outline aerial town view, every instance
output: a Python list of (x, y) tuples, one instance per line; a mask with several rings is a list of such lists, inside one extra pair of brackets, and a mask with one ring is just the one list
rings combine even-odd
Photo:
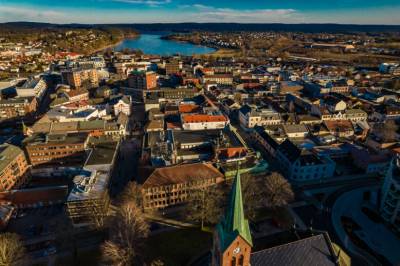
[(306, 0), (216, 0), (0, 0), (0, 266), (67, 266), (71, 265), (92, 266), (351, 266), (400, 265), (400, 0), (338, 0), (332, 1)]

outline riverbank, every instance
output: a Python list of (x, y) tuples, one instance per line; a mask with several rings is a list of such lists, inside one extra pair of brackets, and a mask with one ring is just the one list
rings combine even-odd
[(175, 42), (192, 44), (192, 45), (208, 47), (214, 49), (215, 51), (210, 53), (204, 54), (195, 54), (194, 56), (197, 58), (204, 56), (219, 57), (234, 57), (239, 55), (240, 51), (237, 49), (224, 48), (216, 45), (203, 44), (198, 42), (196, 42), (189, 38), (180, 38), (176, 35), (171, 34), (173, 35), (170, 35), (162, 36), (161, 39), (169, 41), (173, 41)]
[(136, 39), (140, 37), (140, 34), (138, 33), (136, 34), (131, 34), (125, 35), (117, 41), (115, 42), (104, 46), (96, 49), (92, 52), (91, 53), (91, 54), (100, 53), (98, 52), (103, 52), (109, 49), (112, 49), (122, 44), (125, 40), (132, 39)]

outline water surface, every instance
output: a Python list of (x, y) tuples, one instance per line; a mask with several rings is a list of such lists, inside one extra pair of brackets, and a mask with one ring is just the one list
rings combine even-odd
[(215, 49), (209, 47), (187, 43), (172, 41), (168, 40), (164, 40), (160, 38), (164, 34), (150, 33), (141, 34), (138, 38), (132, 39), (127, 39), (113, 49), (119, 51), (125, 48), (136, 49), (140, 49), (146, 54), (169, 55), (179, 54), (183, 55), (204, 54), (211, 53), (215, 51)]

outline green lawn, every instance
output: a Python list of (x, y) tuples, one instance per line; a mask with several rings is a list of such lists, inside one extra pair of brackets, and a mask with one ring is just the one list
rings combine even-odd
[(185, 265), (192, 259), (211, 249), (212, 245), (212, 234), (210, 233), (204, 232), (199, 229), (179, 229), (179, 230), (161, 233), (157, 235), (150, 237), (147, 242), (145, 255), (146, 261), (150, 262), (159, 259), (167, 266), (174, 266)]

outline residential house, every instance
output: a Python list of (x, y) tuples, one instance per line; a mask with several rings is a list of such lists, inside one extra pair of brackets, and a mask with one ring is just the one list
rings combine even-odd
[(353, 136), (354, 134), (354, 129), (352, 124), (350, 120), (332, 120), (328, 121), (324, 121), (324, 123), (331, 135), (338, 137), (344, 137), (344, 138)]

